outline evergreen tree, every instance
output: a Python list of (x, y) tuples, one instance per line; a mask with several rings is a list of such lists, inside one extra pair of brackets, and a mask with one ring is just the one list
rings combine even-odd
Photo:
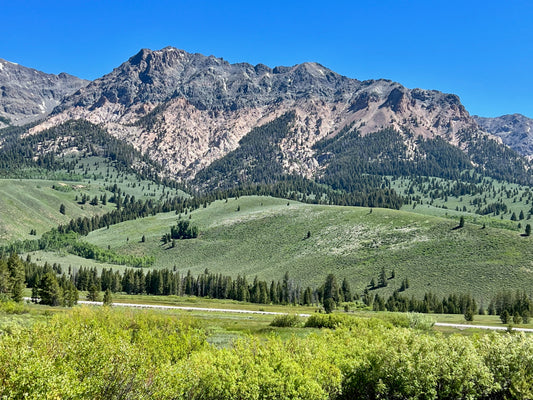
[[(32, 288), (31, 297), (31, 301), (34, 303), (38, 303), (39, 301), (39, 287), (37, 286), (33, 286)], [(40, 282), (39, 283), (40, 285)]]
[(103, 299), (103, 304), (104, 306), (108, 306), (112, 305), (112, 295), (110, 290), (109, 288), (105, 291)]
[(327, 314), (328, 312), (328, 314), (333, 312), (336, 306), (335, 302), (332, 298), (328, 298), (324, 300), (324, 309)]
[(323, 301), (325, 305), (326, 299), (332, 299), (338, 305), (341, 300), (340, 291), (334, 274), (328, 274), (324, 285), (323, 294)]
[(342, 290), (344, 301), (349, 302), (351, 302), (353, 299), (350, 286), (346, 278), (344, 278), (342, 284)]
[(529, 224), (527, 224), (525, 228), (525, 233), (524, 235), (526, 236), (530, 236), (531, 234), (531, 225)]
[(460, 228), (464, 227), (465, 223), (465, 221), (464, 216), (461, 216), (460, 219), (459, 224), (459, 228)]
[(57, 278), (53, 272), (47, 272), (41, 279), (39, 291), (40, 303), (46, 305), (55, 306), (59, 306), (61, 303), (61, 290)]
[(92, 301), (95, 302), (99, 300), (99, 295), (97, 287), (95, 284), (91, 284), (91, 285), (88, 290), (87, 299), (88, 301)]
[(66, 286), (63, 290), (63, 305), (67, 307), (72, 307), (77, 304), (79, 296), (77, 289), (73, 283), (72, 281), (68, 280)]
[(373, 276), (372, 278), (369, 285), (372, 289), (376, 287), (375, 279)]
[(64, 215), (66, 214), (66, 208), (64, 204), (61, 204), (59, 208), (59, 212)]
[(12, 299), (17, 302), (21, 302), (23, 299), (23, 290), (25, 286), (25, 274), (24, 267), (19, 257), (15, 253), (11, 253), (10, 257), (8, 259), (7, 263), (10, 279), (10, 294)]
[(510, 322), (511, 321), (511, 317), (508, 311), (506, 310), (504, 310), (500, 315), (500, 319), (504, 325)]
[(10, 273), (8, 268), (7, 261), (1, 258), (0, 259), (0, 297), (4, 296), (3, 295), (7, 296), (9, 294), (10, 290)]
[(388, 283), (387, 281), (385, 269), (386, 268), (382, 267), (378, 279), (378, 287), (386, 287)]

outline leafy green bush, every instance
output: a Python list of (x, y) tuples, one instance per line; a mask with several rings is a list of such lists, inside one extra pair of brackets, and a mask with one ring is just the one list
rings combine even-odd
[[(336, 329), (314, 332), (302, 338), (295, 337), (285, 340), (277, 336), (261, 339), (250, 337), (238, 340), (229, 348), (218, 349), (207, 344), (205, 333), (195, 321), (155, 311), (137, 311), (79, 307), (28, 327), (20, 326), (13, 330), (5, 330), (0, 337), (0, 399), (34, 398), (109, 399), (127, 398), (144, 399), (350, 399), (512, 399), (533, 398), (533, 337), (522, 334), (497, 333), (477, 336), (444, 335), (393, 326), (392, 322), (373, 318), (360, 318), (339, 314), (318, 314), (308, 318), (312, 326), (328, 326)], [(414, 326), (427, 326), (427, 322), (408, 314), (395, 322), (403, 324), (409, 318), (416, 322)]]
[(307, 318), (304, 326), (312, 328), (322, 328), (335, 329), (343, 325), (346, 319), (343, 315), (339, 314), (314, 314)]
[(304, 327), (334, 329), (345, 327), (346, 328), (365, 328), (388, 327), (393, 327), (390, 322), (376, 318), (363, 318), (340, 314), (312, 314), (306, 321)]
[(279, 327), (296, 327), (301, 325), (301, 320), (299, 316), (294, 314), (283, 314), (285, 315), (280, 315), (275, 317), (273, 321), (270, 324), (270, 326)]
[(0, 398), (10, 399), (23, 398), (73, 398), (84, 399), (107, 398), (149, 398), (153, 387), (153, 377), (159, 373), (159, 369), (184, 359), (192, 352), (206, 347), (205, 334), (199, 330), (194, 322), (160, 314), (136, 311), (114, 310), (107, 307), (96, 309), (82, 307), (74, 309), (70, 312), (56, 315), (47, 323), (38, 324), (15, 335), (7, 335), (0, 338)]
[(409, 322), (409, 327), (415, 329), (424, 330), (428, 330), (433, 327), (435, 323), (434, 319), (427, 315), (419, 313), (414, 313), (409, 312), (406, 315)]
[(6, 301), (2, 301), (0, 298), (0, 312), (2, 312), (8, 314), (24, 314), (29, 312), (28, 308), (22, 304), (11, 300)]

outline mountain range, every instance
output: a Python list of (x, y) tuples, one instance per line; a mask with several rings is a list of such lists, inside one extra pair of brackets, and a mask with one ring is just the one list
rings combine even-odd
[[(89, 82), (64, 74), (50, 75), (0, 60), (0, 114), (3, 124), (19, 125), (39, 121), (21, 136), (36, 135), (72, 120), (84, 120), (103, 128), (112, 136), (131, 145), (161, 166), (161, 174), (207, 187), (225, 187), (243, 183), (268, 181), (268, 175), (284, 176), (295, 175), (316, 180), (344, 190), (350, 186), (343, 175), (379, 174), (385, 175), (421, 173), (436, 176), (453, 177), (470, 167), (495, 178), (511, 178), (521, 183), (531, 183), (529, 162), (523, 156), (533, 155), (533, 135), (530, 131), (531, 120), (519, 115), (490, 119), (471, 116), (455, 95), (432, 90), (408, 89), (398, 83), (383, 79), (362, 81), (342, 76), (316, 63), (305, 63), (289, 67), (280, 66), (273, 68), (245, 63), (231, 64), (222, 59), (167, 47), (156, 51), (144, 49), (105, 76)], [(72, 128), (71, 135), (80, 134)]]
[(503, 143), (514, 149), (519, 153), (525, 156), (533, 157), (533, 119), (528, 118), (520, 114), (513, 114), (511, 115), (505, 115), (494, 118), (487, 118), (476, 116), (473, 117), (480, 127), (487, 132), (502, 138)]
[(67, 96), (90, 82), (62, 72), (58, 75), (49, 74), (0, 59), (0, 129), (10, 124), (21, 125), (44, 118)]

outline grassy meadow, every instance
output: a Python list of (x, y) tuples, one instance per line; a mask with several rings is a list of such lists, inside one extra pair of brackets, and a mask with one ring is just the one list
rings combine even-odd
[[(155, 256), (155, 268), (173, 268), (198, 274), (208, 269), (212, 272), (235, 276), (239, 274), (269, 280), (280, 280), (287, 271), (294, 284), (319, 286), (328, 273), (334, 273), (339, 279), (348, 278), (353, 290), (362, 291), (383, 267), (389, 277), (394, 269), (395, 278), (388, 280), (388, 286), (376, 291), (387, 296), (400, 286), (403, 279), (408, 278), (411, 287), (404, 294), (420, 296), (429, 291), (439, 295), (454, 293), (469, 293), (486, 302), (497, 291), (522, 289), (529, 293), (533, 269), (533, 250), (530, 237), (524, 237), (515, 231), (469, 224), (457, 230), (458, 220), (393, 210), (350, 207), (311, 205), (267, 197), (251, 196), (237, 199), (222, 200), (181, 216), (171, 212), (119, 224), (92, 232), (84, 240), (102, 247), (109, 247), (119, 253)], [(159, 239), (180, 219), (187, 219), (199, 228), (199, 238), (177, 241), (174, 248), (169, 244), (163, 245)], [(146, 242), (140, 242), (144, 234)]]
[[(0, 179), (0, 246), (15, 240), (32, 239), (51, 229), (80, 217), (90, 217), (96, 214), (102, 214), (114, 210), (116, 205), (109, 203), (103, 206), (100, 202), (97, 206), (90, 205), (90, 200), (105, 194), (109, 200), (112, 194), (107, 187), (116, 185), (123, 194), (128, 194), (142, 200), (150, 199), (157, 200), (167, 196), (173, 197), (177, 195), (184, 196), (184, 192), (166, 187), (148, 180), (144, 180), (132, 173), (119, 170), (115, 164), (105, 159), (98, 157), (73, 158), (64, 161), (78, 161), (74, 170), (69, 173), (65, 170), (60, 170), (50, 174), (54, 179)], [(65, 214), (60, 214), (59, 209), (61, 204), (65, 205)], [(90, 199), (85, 204), (81, 204), (82, 196), (86, 196)], [(29, 235), (32, 229), (36, 230), (37, 236)]]

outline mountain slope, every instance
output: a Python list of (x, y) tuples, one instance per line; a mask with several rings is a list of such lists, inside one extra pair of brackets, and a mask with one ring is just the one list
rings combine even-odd
[(58, 75), (48, 74), (0, 59), (0, 129), (8, 124), (20, 125), (44, 118), (66, 97), (86, 85), (89, 82), (62, 72)]
[(189, 53), (171, 47), (155, 51), (144, 49), (107, 75), (96, 80), (64, 100), (47, 121), (32, 129), (36, 132), (72, 119), (85, 119), (96, 124), (102, 124), (114, 136), (126, 141), (164, 165), (166, 174), (188, 180), (207, 167), (239, 147), (241, 140), (255, 128), (263, 126), (290, 112), (295, 115), (289, 133), (278, 143), (281, 166), (285, 174), (293, 173), (309, 178), (316, 177), (324, 167), (324, 154), (318, 154), (314, 145), (321, 140), (333, 138), (350, 124), (362, 137), (391, 127), (401, 134), (405, 150), (401, 157), (412, 160), (420, 142), (419, 138), (432, 139), (438, 137), (466, 153), (478, 141), (492, 140), (478, 126), (455, 95), (420, 89), (408, 89), (397, 83), (385, 80), (360, 81), (341, 76), (316, 63), (306, 63), (290, 67), (269, 68), (263, 65), (230, 64), (222, 59)]
[(514, 114), (510, 115), (505, 115), (494, 118), (487, 118), (476, 116), (474, 118), (481, 128), (490, 133), (501, 138), (503, 142), (523, 156), (533, 156), (533, 120), (520, 114)]
[[(523, 237), (517, 232), (467, 224), (463, 229), (454, 229), (459, 221), (393, 210), (375, 209), (370, 214), (368, 208), (311, 205), (260, 196), (246, 196), (242, 198), (217, 201), (189, 213), (191, 223), (199, 228), (198, 239), (178, 240), (175, 247), (162, 245), (160, 239), (180, 217), (172, 212), (126, 222), (92, 232), (84, 239), (103, 248), (109, 246), (120, 254), (153, 255), (156, 259), (155, 267), (175, 268), (185, 274), (189, 268), (194, 275), (201, 273), (207, 268), (217, 273), (245, 276), (250, 279), (256, 275), (263, 279), (282, 279), (286, 271), (297, 284), (319, 286), (328, 273), (347, 278), (355, 291), (361, 292), (384, 266), (389, 275), (394, 268), (396, 278), (389, 281), (389, 286), (376, 292), (391, 294), (406, 277), (412, 285), (406, 294), (421, 297), (429, 290), (441, 296), (453, 293), (472, 293), (478, 298), (489, 299), (496, 292), (506, 289), (528, 289), (531, 279), (531, 258), (533, 254), (530, 237)], [(144, 234), (147, 242), (139, 241)]]

